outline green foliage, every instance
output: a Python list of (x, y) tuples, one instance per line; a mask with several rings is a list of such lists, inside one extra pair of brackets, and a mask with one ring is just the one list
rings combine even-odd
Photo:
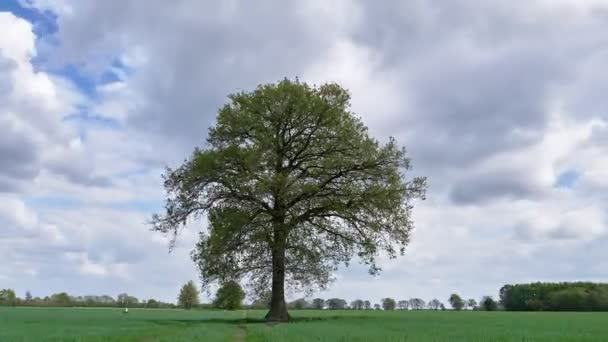
[(139, 299), (133, 296), (130, 296), (126, 293), (122, 293), (117, 296), (116, 305), (119, 307), (136, 307), (139, 303)]
[(183, 308), (188, 310), (195, 306), (199, 304), (198, 290), (196, 286), (193, 281), (189, 281), (183, 285), (180, 291), (178, 298), (178, 305)]
[(394, 299), (390, 298), (383, 298), (382, 301), (382, 308), (385, 310), (394, 310), (396, 306), (396, 302)]
[(475, 299), (471, 298), (469, 298), (466, 303), (469, 308), (471, 309), (475, 309), (477, 305), (477, 301)]
[(0, 305), (5, 306), (15, 306), (17, 302), (17, 298), (15, 293), (14, 290), (10, 289), (4, 289), (0, 290)]
[(498, 310), (498, 303), (490, 296), (485, 296), (481, 299), (480, 304), (480, 309), (484, 310), (485, 311), (494, 311)]
[(345, 308), (347, 304), (348, 303), (344, 300), (339, 298), (331, 298), (326, 301), (328, 309), (333, 310), (341, 310)]
[(160, 305), (158, 301), (154, 299), (148, 299), (148, 301), (146, 303), (146, 308), (159, 308)]
[(508, 285), (503, 286), (500, 291), (501, 302), (505, 309), (512, 311), (538, 311), (542, 310), (559, 311), (608, 311), (608, 284), (584, 282), (564, 283), (539, 283)]
[(199, 269), (205, 286), (212, 282), (246, 278), (254, 291), (262, 291), (271, 287), (278, 307), (284, 307), (284, 283), (295, 289), (325, 288), (339, 264), (346, 264), (355, 256), (368, 265), (371, 273), (377, 273), (376, 256), (383, 251), (391, 258), (403, 253), (413, 228), (411, 213), (414, 199), (423, 198), (426, 187), (425, 178), (405, 178), (411, 165), (404, 148), (399, 147), (393, 138), (383, 145), (369, 135), (367, 128), (350, 110), (350, 95), (337, 84), (327, 84), (317, 87), (286, 79), (278, 83), (259, 86), (256, 90), (229, 95), (230, 102), (220, 109), (215, 125), (210, 128), (205, 149), (197, 149), (178, 169), (168, 169), (164, 175), (167, 198), (164, 214), (153, 216), (152, 224), (157, 231), (176, 234), (189, 218), (206, 213), (209, 221), (209, 230), (202, 233), (192, 257)]
[(231, 280), (223, 283), (216, 293), (216, 297), (213, 303), (214, 307), (221, 309), (228, 310), (236, 310), (241, 308), (242, 302), (245, 297), (245, 293), (238, 282)]
[(308, 308), (310, 305), (306, 300), (305, 298), (300, 298), (290, 303), (288, 307), (291, 309), (294, 309), (299, 310)]
[(450, 304), (454, 310), (459, 311), (463, 309), (465, 305), (465, 304), (464, 300), (458, 295), (459, 294), (453, 293), (448, 300)]
[(71, 297), (65, 292), (61, 292), (61, 293), (52, 294), (50, 298), (50, 301), (56, 306), (69, 306), (73, 305)]

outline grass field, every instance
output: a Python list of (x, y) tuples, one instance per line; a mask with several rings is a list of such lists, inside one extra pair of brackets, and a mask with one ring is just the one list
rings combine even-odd
[(258, 341), (465, 341), (608, 341), (608, 313), (523, 313), (501, 312), (449, 312), (315, 311), (292, 311), (295, 323), (268, 326), (261, 321), (264, 311), (239, 311), (233, 312), (132, 309), (125, 315), (118, 309), (52, 308), (0, 308), (0, 341)]

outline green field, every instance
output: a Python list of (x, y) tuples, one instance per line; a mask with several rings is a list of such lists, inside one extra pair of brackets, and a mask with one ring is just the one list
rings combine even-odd
[(502, 312), (440, 312), (422, 311), (418, 312), (346, 311), (292, 311), (295, 323), (269, 326), (260, 321), (264, 311), (238, 311), (234, 312), (132, 309), (128, 314), (123, 314), (120, 309), (65, 308), (0, 308), (0, 341), (259, 341), (520, 341), (608, 341), (608, 313), (524, 313)]

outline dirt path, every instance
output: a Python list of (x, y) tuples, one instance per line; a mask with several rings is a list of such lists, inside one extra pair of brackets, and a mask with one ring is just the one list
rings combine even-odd
[(246, 340), (247, 330), (245, 326), (243, 325), (238, 325), (233, 340), (235, 342), (245, 342)]

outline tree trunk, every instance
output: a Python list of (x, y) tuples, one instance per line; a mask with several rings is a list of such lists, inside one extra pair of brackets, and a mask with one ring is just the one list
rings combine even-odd
[(272, 289), (270, 310), (265, 317), (268, 322), (285, 322), (289, 321), (289, 317), (285, 300), (285, 293), (284, 289), (285, 277), (285, 246), (280, 246), (273, 251), (273, 266)]

